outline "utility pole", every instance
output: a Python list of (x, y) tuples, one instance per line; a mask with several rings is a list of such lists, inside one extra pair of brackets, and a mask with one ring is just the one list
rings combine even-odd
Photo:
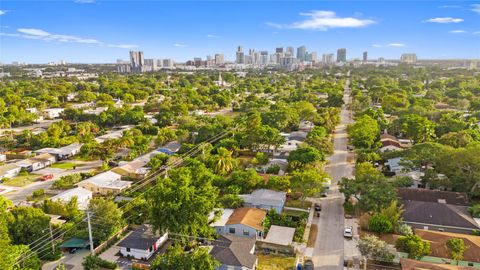
[(92, 234), (91, 228), (90, 215), (88, 208), (87, 209), (86, 211), (87, 215), (88, 231), (89, 235), (90, 247), (91, 255), (94, 255), (94, 250)]

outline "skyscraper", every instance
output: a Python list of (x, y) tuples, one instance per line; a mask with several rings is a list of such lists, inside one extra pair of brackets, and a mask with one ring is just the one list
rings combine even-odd
[(322, 62), (327, 65), (333, 64), (334, 58), (334, 54), (332, 53), (330, 54), (323, 54), (322, 58)]
[(215, 64), (217, 65), (224, 64), (224, 54), (215, 54)]
[(245, 62), (245, 57), (242, 46), (238, 46), (238, 48), (236, 54), (236, 63), (239, 64), (244, 64)]
[(403, 63), (409, 64), (413, 64), (417, 61), (417, 57), (415, 53), (404, 53), (406, 54), (402, 54), (400, 60)]
[(368, 60), (368, 53), (369, 52), (365, 51), (363, 53), (363, 62), (367, 62)]
[(143, 51), (130, 51), (130, 59), (131, 71), (134, 72), (143, 72), (144, 70), (144, 58)]
[(290, 56), (294, 56), (294, 48), (290, 46), (286, 48), (286, 52), (290, 54)]
[(307, 52), (306, 53), (306, 48), (305, 46), (301, 46), (297, 48), (297, 56), (296, 58), (300, 61), (304, 61), (306, 60), (306, 56)]
[(284, 54), (283, 53), (283, 47), (277, 47), (276, 49), (276, 53)]
[(341, 48), (337, 50), (337, 62), (346, 62), (347, 57), (346, 56), (346, 50), (345, 48)]

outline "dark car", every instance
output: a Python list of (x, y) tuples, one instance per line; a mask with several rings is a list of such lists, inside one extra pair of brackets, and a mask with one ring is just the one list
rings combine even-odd
[(302, 269), (307, 270), (314, 270), (314, 265), (312, 260), (306, 260), (304, 264), (304, 268)]
[(70, 255), (71, 254), (74, 254), (77, 250), (77, 248), (73, 248), (69, 250)]
[(321, 204), (317, 203), (315, 203), (314, 206), (315, 211), (321, 211), (322, 209)]

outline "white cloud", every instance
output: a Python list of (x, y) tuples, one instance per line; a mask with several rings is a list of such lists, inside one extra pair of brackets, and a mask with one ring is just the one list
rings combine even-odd
[(462, 6), (458, 5), (443, 5), (441, 6), (437, 7), (439, 8), (459, 8)]
[(210, 38), (220, 38), (220, 36), (211, 34), (208, 34), (207, 37)]
[(471, 9), (472, 11), (477, 13), (480, 14), (480, 4), (473, 4), (471, 5), (472, 9)]
[(0, 10), (0, 15), (4, 15), (6, 12), (2, 10)]
[(172, 45), (175, 47), (188, 47), (188, 45), (179, 43), (176, 43)]
[(402, 43), (391, 43), (386, 46), (388, 47), (405, 47), (406, 45)]
[(466, 32), (468, 31), (462, 30), (451, 30), (453, 31), (449, 31), (449, 33), (456, 34), (468, 33)]
[(477, 31), (472, 34), (480, 34), (480, 31)]
[(459, 23), (465, 21), (461, 18), (443, 17), (439, 17), (437, 18), (433, 18), (426, 20), (426, 22), (439, 23)]
[(351, 17), (339, 17), (332, 11), (328, 11), (314, 10), (306, 13), (300, 13), (301, 17), (302, 16), (308, 17), (305, 20), (291, 23), (292, 24), (266, 23), (271, 27), (283, 29), (294, 29), (311, 30), (315, 30), (326, 31), (331, 28), (355, 28), (367, 26), (376, 22), (370, 19), (362, 19)]
[(110, 44), (94, 39), (90, 38), (86, 38), (69, 35), (59, 34), (52, 34), (48, 32), (41, 29), (31, 28), (20, 28), (16, 30), (19, 33), (0, 33), (1, 36), (17, 37), (29, 39), (34, 39), (46, 41), (64, 42), (86, 44), (90, 45), (105, 46), (115, 48), (133, 48), (138, 47), (137, 45), (123, 44)]
[(382, 45), (380, 44), (373, 44), (370, 46), (378, 48), (382, 47)]
[(18, 32), (29, 35), (34, 36), (48, 36), (51, 34), (47, 32), (40, 29), (26, 28), (19, 28), (21, 29), (17, 29)]

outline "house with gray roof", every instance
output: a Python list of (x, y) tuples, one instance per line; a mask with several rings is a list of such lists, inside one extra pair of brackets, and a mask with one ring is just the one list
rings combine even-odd
[(142, 225), (133, 231), (118, 243), (117, 246), (120, 247), (120, 255), (127, 257), (133, 257), (133, 258), (146, 261), (166, 243), (168, 239), (168, 233), (160, 234), (156, 233), (152, 230), (151, 226), (146, 225)]
[(255, 239), (246, 238), (229, 235), (223, 235), (213, 242), (213, 247), (210, 252), (210, 254), (215, 260), (219, 261), (221, 265), (216, 268), (218, 270), (228, 270), (232, 269), (239, 270), (253, 270), (257, 267), (258, 260), (256, 255), (254, 255), (255, 247)]
[(249, 207), (254, 207), (266, 210), (275, 209), (276, 213), (281, 213), (283, 209), (286, 199), (286, 192), (277, 191), (266, 189), (259, 189), (254, 191), (250, 194), (243, 194), (239, 196), (244, 200), (244, 206)]

